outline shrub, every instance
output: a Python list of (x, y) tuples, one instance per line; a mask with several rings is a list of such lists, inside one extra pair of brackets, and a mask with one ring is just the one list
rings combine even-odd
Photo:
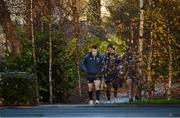
[(36, 103), (36, 77), (34, 75), (23, 72), (10, 72), (12, 73), (6, 72), (8, 73), (0, 73), (0, 97), (4, 99), (3, 100), (2, 104), (5, 105), (32, 105)]

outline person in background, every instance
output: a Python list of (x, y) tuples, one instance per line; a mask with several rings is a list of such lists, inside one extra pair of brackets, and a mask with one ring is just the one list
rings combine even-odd
[(122, 59), (121, 61), (118, 55), (115, 51), (115, 49), (112, 44), (108, 44), (107, 48), (107, 52), (104, 54), (103, 59), (104, 66), (103, 67), (103, 71), (105, 80), (106, 88), (107, 86), (106, 91), (106, 93), (108, 101), (108, 103), (110, 103), (110, 99), (111, 97), (110, 92), (111, 94), (111, 88), (115, 89), (114, 90), (114, 102), (116, 103), (118, 101), (117, 98), (117, 94), (118, 86), (119, 88), (122, 84), (123, 76), (123, 64)]
[(134, 101), (132, 100), (135, 99), (136, 88), (134, 87), (136, 87), (135, 83), (136, 75), (135, 65), (136, 61), (135, 59), (133, 50), (129, 48), (127, 52), (126, 53), (123, 58), (124, 58), (126, 67), (126, 78), (125, 76), (126, 80), (126, 84), (128, 92), (127, 93), (129, 97), (129, 102), (130, 102)]
[(103, 64), (103, 60), (102, 57), (98, 51), (98, 49), (96, 45), (93, 45), (91, 49), (91, 52), (87, 53), (84, 57), (82, 61), (82, 70), (87, 74), (88, 86), (89, 103), (91, 106), (94, 102), (93, 101), (93, 86), (95, 86), (96, 94), (96, 99), (95, 103), (98, 104), (100, 103), (100, 92), (101, 76), (102, 68)]

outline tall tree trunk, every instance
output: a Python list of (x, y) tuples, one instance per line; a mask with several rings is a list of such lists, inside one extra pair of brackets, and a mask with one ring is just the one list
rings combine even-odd
[(168, 80), (169, 78), (168, 87), (168, 99), (171, 99), (171, 95), (172, 81), (172, 74), (173, 76), (172, 71), (172, 60), (173, 62), (172, 55), (172, 49), (170, 45), (168, 47), (169, 59), (168, 72)]
[(50, 104), (53, 103), (53, 94), (52, 79), (52, 17), (51, 19), (52, 15), (52, 0), (49, 0), (49, 28), (48, 26), (49, 30), (49, 100)]
[(49, 102), (52, 103), (53, 101), (53, 97), (52, 84), (52, 33), (51, 29), (52, 31), (51, 23), (49, 23)]
[[(32, 46), (32, 50), (33, 64), (33, 71), (36, 76), (37, 76), (36, 63), (36, 59), (35, 44), (35, 39), (34, 32), (34, 28), (33, 24), (34, 26), (33, 22), (34, 24), (33, 15), (33, 0), (31, 0), (30, 3), (30, 18), (31, 24), (30, 22), (31, 26), (31, 36)], [(38, 80), (37, 79), (39, 78), (36, 78), (36, 98), (37, 96), (36, 100), (38, 100), (35, 102), (39, 103), (39, 93)]]
[(2, 26), (3, 32), (4, 32), (6, 36), (6, 40), (7, 40), (10, 47), (15, 55), (19, 55), (21, 50), (21, 46), (20, 42), (17, 37), (16, 32), (16, 28), (10, 17), (10, 11), (8, 9), (6, 2), (4, 0), (0, 0), (0, 25)]
[(45, 31), (44, 30), (44, 23), (42, 17), (43, 17), (43, 13), (41, 13), (41, 32)]
[(5, 48), (6, 52), (5, 50), (5, 56), (8, 57), (9, 53), (8, 42), (8, 41), (9, 40), (5, 39)]
[(168, 29), (168, 39), (169, 43), (168, 48), (168, 55), (169, 59), (168, 70), (168, 81), (169, 79), (168, 86), (168, 100), (172, 99), (171, 98), (171, 93), (172, 83), (172, 79), (173, 71), (172, 73), (173, 68), (172, 70), (173, 66), (172, 68), (173, 59), (172, 54), (171, 41), (170, 37), (169, 28)]
[(80, 48), (79, 41), (80, 43), (79, 38), (80, 38), (79, 35), (80, 30), (79, 21), (79, 14), (77, 10), (77, 0), (72, 0), (73, 8), (72, 7), (73, 13), (73, 20), (75, 33), (76, 45), (76, 58), (77, 68), (78, 80), (79, 92), (79, 96), (82, 96), (81, 83), (80, 68), (80, 57), (79, 59), (80, 55), (79, 57), (80, 53)]
[(130, 31), (131, 37), (131, 41), (130, 42), (132, 46), (134, 42), (134, 37), (133, 26), (133, 22), (131, 20), (130, 27)]
[(152, 74), (151, 76), (152, 72), (151, 68), (152, 62), (152, 57), (153, 49), (152, 45), (153, 41), (153, 34), (152, 30), (153, 30), (151, 27), (150, 36), (150, 45), (149, 49), (150, 47), (149, 52), (148, 60), (147, 64), (148, 62), (147, 69), (147, 73), (148, 87), (148, 98), (151, 98), (152, 96), (152, 92), (153, 94), (151, 87), (152, 89)]
[(80, 60), (79, 57), (80, 53), (79, 49), (80, 51), (79, 46), (80, 48), (79, 43), (79, 37), (77, 37), (76, 44), (76, 52), (77, 62), (77, 66), (78, 80), (79, 92), (79, 96), (82, 96), (82, 92), (81, 83), (80, 68)]
[[(133, 46), (134, 46), (134, 36), (133, 27), (133, 23), (131, 19), (130, 24), (130, 45)], [(132, 96), (136, 93), (135, 89), (136, 89), (133, 82), (131, 84), (131, 89), (132, 93), (131, 91), (132, 95), (130, 96)], [(135, 55), (133, 55), (134, 57), (135, 59)], [(133, 48), (132, 46), (131, 48)], [(134, 64), (133, 66), (135, 66)]]
[[(138, 77), (139, 81), (138, 83), (140, 86), (140, 83), (142, 80), (143, 79), (142, 74), (142, 69), (143, 55), (143, 40), (144, 26), (144, 6), (143, 2), (145, 2), (143, 0), (139, 0), (140, 6), (140, 20), (139, 31), (139, 35), (138, 50), (138, 60), (139, 58), (138, 67)], [(137, 96), (141, 97), (141, 91), (138, 90), (138, 94), (140, 94)], [(138, 88), (140, 88), (139, 86)]]

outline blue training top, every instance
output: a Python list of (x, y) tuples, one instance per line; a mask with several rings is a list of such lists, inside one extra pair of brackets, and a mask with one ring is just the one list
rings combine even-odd
[(82, 70), (88, 74), (88, 77), (96, 77), (96, 75), (101, 74), (103, 65), (103, 59), (101, 55), (99, 53), (94, 57), (91, 52), (87, 54), (86, 54), (83, 59), (81, 64)]

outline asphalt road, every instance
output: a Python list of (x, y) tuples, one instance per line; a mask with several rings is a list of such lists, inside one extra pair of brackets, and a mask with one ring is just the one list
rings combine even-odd
[(43, 105), (32, 107), (8, 107), (0, 108), (0, 117), (47, 117), (94, 117), (178, 117), (180, 118), (180, 106), (154, 106), (147, 106), (127, 105), (107, 105), (101, 104), (103, 105), (96, 105), (92, 106), (86, 105)]

